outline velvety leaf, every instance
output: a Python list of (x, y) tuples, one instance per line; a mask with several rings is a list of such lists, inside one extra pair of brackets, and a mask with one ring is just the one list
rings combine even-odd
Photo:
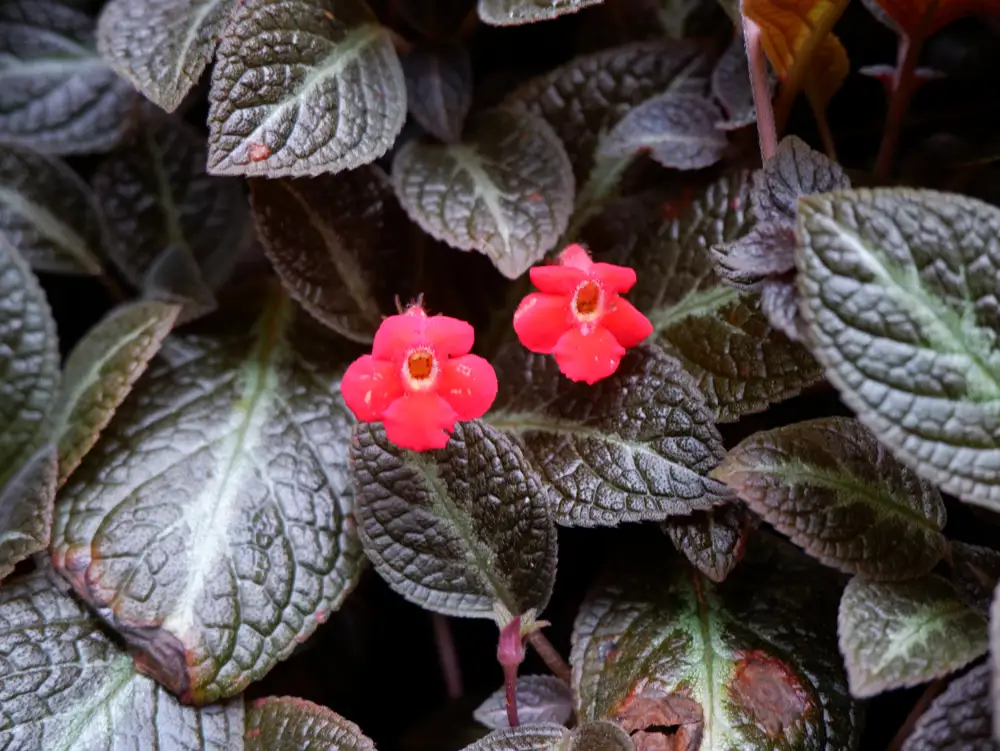
[(420, 453), (402, 450), (387, 441), (381, 424), (357, 423), (350, 450), (357, 506), (355, 513), (365, 552), (379, 573), (396, 592), (424, 608), (450, 616), (492, 618), (498, 604), (514, 615), (543, 610), (551, 593), (556, 571), (557, 538), (541, 483), (519, 446), (501, 431), (478, 421), (458, 423), (446, 449)]
[(751, 198), (754, 216), (759, 222), (782, 222), (795, 219), (799, 198), (810, 194), (834, 191), (849, 188), (850, 182), (842, 167), (795, 136), (788, 136), (781, 141), (773, 158), (767, 161), (763, 168), (754, 173), (754, 183)]
[(100, 630), (99, 622), (72, 599), (57, 590), (42, 570), (5, 584), (0, 591), (0, 747), (22, 751), (141, 749), (200, 751), (241, 751), (244, 712), (242, 699), (199, 709), (181, 705), (171, 693), (151, 679), (137, 673), (130, 658)]
[(408, 229), (411, 225), (395, 197), (385, 173), (372, 164), (348, 172), (309, 179), (251, 180), (252, 207), (264, 250), (291, 295), (312, 315), (338, 333), (358, 342), (370, 342), (384, 316), (394, 313), (395, 296), (407, 301), (413, 288), (399, 268), (410, 252)]
[(902, 746), (902, 751), (996, 751), (1000, 746), (993, 739), (991, 730), (990, 679), (990, 666), (984, 663), (951, 682), (945, 691), (934, 699), (917, 721), (911, 733)]
[(109, 250), (112, 259), (132, 284), (141, 287), (154, 261), (172, 244), (185, 245), (197, 262), (209, 287), (215, 288), (228, 276), (235, 262), (243, 231), (246, 203), (240, 181), (209, 176), (205, 174), (206, 146), (203, 138), (182, 121), (146, 106), (141, 111), (141, 119), (126, 141), (99, 165), (92, 179), (95, 194), (112, 230), (113, 242)]
[(287, 697), (270, 697), (252, 702), (246, 709), (245, 751), (375, 751), (375, 744), (361, 732), (360, 728), (327, 708), (302, 699)]
[(332, 343), (308, 317), (297, 321), (293, 302), (271, 290), (258, 320), (241, 313), (220, 330), (176, 337), (144, 375), (62, 491), (53, 536), (53, 564), (138, 653), (144, 669), (186, 701), (201, 703), (237, 693), (284, 658), (340, 605), (359, 577), (362, 556), (352, 517), (346, 453), (351, 420), (337, 393), (343, 361)]
[(363, 0), (244, 0), (238, 6), (219, 47), (211, 85), (209, 172), (215, 174), (243, 174), (253, 176), (302, 176), (353, 169), (381, 157), (394, 142), (406, 118), (406, 92), (402, 68), (389, 36)]
[[(573, 712), (573, 700), (570, 688), (560, 679), (551, 675), (527, 675), (518, 677), (516, 686), (518, 717), (521, 724), (552, 723), (563, 725), (567, 724)], [(492, 729), (509, 728), (506, 706), (505, 688), (501, 687), (474, 711), (474, 717), (476, 721)]]
[(551, 513), (558, 523), (569, 526), (615, 526), (622, 522), (661, 519), (711, 507), (733, 498), (726, 487), (704, 476), (720, 461), (724, 453), (720, 435), (694, 384), (677, 362), (654, 347), (636, 349), (626, 354), (615, 374), (591, 386), (566, 380), (552, 357), (533, 354), (516, 344), (506, 347), (494, 363), (501, 388), (493, 408), (484, 419), (492, 425), (517, 436), (531, 462), (541, 474), (550, 499)]
[(853, 578), (843, 593), (838, 620), (840, 648), (844, 656), (852, 694), (859, 698), (870, 697), (891, 689), (918, 685), (953, 672), (985, 653), (988, 648), (987, 619), (963, 604), (951, 583), (938, 576), (928, 576), (903, 582), (878, 583), (859, 576)]
[(574, 730), (569, 751), (636, 751), (636, 746), (629, 735), (618, 725), (608, 722), (599, 721), (587, 723)]
[(987, 548), (958, 541), (951, 541), (951, 548), (949, 578), (963, 602), (970, 607), (984, 614), (988, 614), (993, 593), (1000, 578), (1000, 552)]
[(74, 171), (57, 159), (16, 143), (0, 143), (0, 230), (35, 270), (42, 272), (91, 275), (101, 274), (101, 258), (104, 254), (104, 234), (102, 222), (87, 186)]
[(218, 302), (213, 291), (209, 286), (197, 261), (188, 246), (182, 243), (171, 243), (156, 256), (146, 271), (142, 286), (142, 295), (143, 299), (175, 304), (181, 308), (174, 325), (180, 326), (215, 311), (218, 307)]
[(98, 50), (116, 72), (134, 85), (143, 95), (168, 112), (175, 110), (198, 81), (211, 60), (218, 40), (222, 37), (231, 14), (240, 0), (109, 0), (99, 18), (97, 37)]
[(63, 484), (94, 444), (151, 360), (170, 331), (180, 310), (178, 306), (154, 301), (145, 301), (125, 304), (111, 311), (76, 344), (68, 357), (64, 368), (63, 383), (56, 410), (59, 457), (59, 485)]
[(471, 60), (466, 49), (458, 44), (434, 44), (424, 43), (416, 45), (402, 60), (406, 82), (408, 114), (427, 132), (446, 143), (456, 143), (461, 139), (464, 122), (472, 104), (473, 79)]
[(539, 724), (529, 725), (525, 724), (515, 728), (495, 731), (479, 741), (467, 747), (462, 751), (562, 751), (572, 732), (561, 725), (553, 724)]
[(943, 27), (960, 18), (971, 15), (983, 15), (1000, 13), (1000, 8), (994, 0), (863, 0), (865, 6), (869, 8), (875, 16), (900, 34), (915, 42), (930, 36)]
[(646, 551), (630, 546), (619, 563), (586, 597), (575, 623), (571, 661), (578, 719), (582, 721), (601, 719), (615, 722), (631, 735), (638, 749), (672, 748), (723, 751), (738, 748), (804, 749), (842, 751), (857, 748), (860, 732), (856, 707), (848, 695), (833, 628), (834, 602), (827, 572), (783, 554), (773, 561), (750, 555), (724, 584), (716, 586), (681, 562), (667, 563), (658, 548)]
[(93, 21), (87, 14), (51, 0), (5, 0), (0, 6), (0, 78), (4, 93), (0, 108), (0, 131), (5, 137), (41, 151), (62, 154), (97, 152), (109, 149), (121, 138), (128, 124), (128, 114), (135, 101), (134, 90), (98, 56), (94, 48)]
[(906, 189), (862, 189), (806, 197), (799, 201), (799, 289), (802, 313), (809, 330), (810, 346), (848, 406), (905, 463), (922, 476), (964, 500), (1000, 509), (1000, 411), (1000, 356), (996, 344), (1000, 318), (992, 299), (996, 296), (1000, 249), (993, 240), (1000, 232), (1000, 209), (964, 196)]
[(990, 689), (990, 696), (992, 720), (993, 740), (1000, 742), (1000, 584), (994, 591), (989, 614), (989, 632), (988, 637), (989, 641)]
[(57, 452), (52, 444), (44, 445), (0, 486), (0, 582), (12, 573), (18, 563), (46, 548), (50, 541), (58, 464)]
[(929, 572), (942, 557), (948, 544), (942, 532), (948, 516), (938, 490), (901, 464), (856, 420), (833, 416), (806, 421), (752, 435), (730, 451), (712, 476), (730, 486), (759, 516), (821, 562), (845, 572), (865, 574), (869, 579), (891, 581), (909, 579)]
[(655, 161), (668, 168), (691, 170), (712, 166), (722, 158), (728, 145), (727, 136), (714, 126), (720, 115), (717, 105), (710, 99), (699, 95), (666, 93), (652, 97), (630, 110), (601, 142), (597, 157), (622, 157), (640, 152), (649, 154)]
[(604, 0), (478, 0), (478, 14), (481, 20), (488, 24), (501, 26), (525, 24), (552, 19), (564, 14), (577, 12), (583, 8), (601, 3)]
[[(711, 83), (712, 93), (721, 105), (726, 115), (725, 119), (716, 123), (716, 127), (725, 130), (734, 130), (756, 122), (756, 114), (744, 39), (741, 30), (738, 30), (727, 48), (716, 64), (712, 74)], [(772, 69), (768, 68), (768, 81), (769, 91), (773, 92), (777, 82)]]
[(700, 571), (712, 581), (721, 582), (727, 578), (744, 554), (748, 536), (756, 524), (747, 511), (738, 504), (729, 504), (706, 511), (698, 511), (688, 516), (667, 518), (663, 524), (663, 529), (678, 550)]
[(542, 119), (522, 109), (495, 108), (470, 119), (461, 144), (441, 145), (418, 140), (410, 141), (395, 154), (392, 171), (393, 184), (399, 200), (411, 218), (430, 235), (454, 247), (485, 253), (502, 274), (514, 280), (543, 258), (566, 229), (573, 206), (575, 184), (571, 166), (560, 141)]

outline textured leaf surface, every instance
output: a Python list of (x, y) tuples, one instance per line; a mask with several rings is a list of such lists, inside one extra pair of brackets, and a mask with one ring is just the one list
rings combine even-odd
[(952, 540), (951, 548), (949, 579), (955, 587), (961, 599), (970, 607), (988, 615), (994, 590), (1000, 579), (1000, 551)]
[(45, 549), (49, 545), (53, 515), (53, 506), (56, 494), (57, 454), (54, 446), (48, 445), (42, 447), (19, 468), (0, 488), (0, 582), (12, 572), (16, 565), (30, 556)]
[(115, 71), (133, 84), (143, 95), (168, 112), (175, 110), (198, 81), (212, 59), (218, 39), (222, 37), (231, 13), (240, 0), (110, 0), (100, 15), (97, 36), (98, 50)]
[(65, 481), (96, 442), (99, 436), (158, 350), (174, 323), (179, 312), (179, 306), (153, 301), (145, 301), (122, 305), (107, 315), (75, 345), (65, 364), (62, 387), (56, 409), (56, 424), (59, 452), (59, 485)]
[(773, 158), (768, 161), (763, 168), (755, 172), (752, 196), (753, 211), (758, 221), (767, 222), (795, 220), (798, 200), (801, 196), (838, 190), (850, 187), (850, 182), (842, 167), (795, 136), (783, 138)]
[[(573, 712), (573, 698), (570, 688), (559, 678), (549, 675), (527, 675), (518, 677), (516, 686), (518, 717), (521, 724), (528, 725), (542, 723), (567, 724)], [(505, 688), (501, 687), (474, 711), (476, 721), (492, 729), (503, 729), (509, 727), (505, 700)]]
[(406, 92), (402, 68), (388, 35), (363, 0), (244, 0), (238, 7), (218, 49), (211, 85), (209, 172), (216, 174), (299, 176), (346, 170), (374, 161), (389, 149), (402, 127), (406, 113)]
[[(724, 130), (733, 130), (756, 122), (756, 114), (753, 102), (753, 95), (744, 39), (741, 31), (737, 30), (731, 42), (716, 64), (712, 74), (711, 83), (712, 93), (721, 105), (726, 114), (725, 120), (718, 122), (717, 127)], [(773, 91), (777, 80), (770, 68), (768, 79), (769, 90)]]
[(553, 248), (567, 226), (573, 207), (575, 184), (571, 166), (560, 141), (543, 120), (522, 109), (498, 108), (481, 113), (469, 121), (461, 144), (442, 145), (416, 140), (403, 146), (394, 157), (392, 177), (397, 196), (410, 217), (430, 235), (458, 249), (482, 251), (507, 278), (517, 278)]
[(107, 219), (114, 238), (110, 251), (112, 259), (132, 284), (141, 287), (154, 261), (171, 245), (185, 246), (197, 263), (208, 285), (214, 287), (226, 278), (235, 262), (246, 210), (242, 186), (235, 180), (208, 176), (205, 172), (206, 148), (203, 138), (183, 122), (147, 106), (141, 110), (141, 120), (125, 142), (100, 164), (92, 180), (97, 199)]
[(345, 173), (308, 179), (256, 179), (251, 182), (253, 212), (265, 252), (291, 295), (312, 315), (335, 331), (355, 341), (370, 342), (384, 316), (395, 312), (394, 297), (409, 300), (412, 286), (400, 269), (410, 252), (409, 220), (398, 204), (385, 174), (372, 164)]
[(643, 348), (627, 353), (616, 373), (592, 386), (576, 384), (563, 377), (552, 357), (532, 354), (515, 344), (505, 349), (495, 362), (501, 391), (486, 421), (518, 437), (532, 463), (542, 475), (556, 521), (567, 526), (615, 526), (622, 522), (665, 518), (711, 507), (733, 497), (723, 485), (704, 476), (723, 458), (721, 437), (695, 386), (674, 360), (655, 348)]
[(802, 312), (810, 331), (810, 346), (846, 403), (895, 455), (943, 490), (968, 501), (1000, 509), (1000, 373), (1000, 351), (997, 346), (1000, 317), (993, 302), (998, 290), (1000, 209), (973, 199), (942, 193), (904, 189), (863, 189), (806, 197), (799, 202), (799, 288)]
[(838, 620), (840, 648), (844, 656), (852, 694), (859, 698), (866, 698), (891, 689), (917, 685), (948, 674), (962, 667), (986, 652), (988, 645), (986, 617), (963, 604), (951, 583), (935, 575), (903, 582), (887, 583), (874, 582), (861, 577), (853, 578), (843, 593)]
[(991, 730), (990, 679), (990, 665), (983, 664), (954, 680), (941, 695), (937, 696), (917, 721), (911, 733), (902, 746), (902, 751), (995, 751), (999, 746), (993, 739)]
[(302, 699), (287, 697), (270, 697), (253, 702), (246, 710), (246, 751), (375, 751), (375, 744), (363, 734), (358, 726), (346, 720), (327, 708)]
[(721, 582), (725, 580), (741, 559), (745, 551), (748, 536), (755, 524), (746, 510), (737, 504), (728, 504), (706, 511), (699, 511), (685, 517), (671, 517), (663, 522), (663, 529), (678, 550), (700, 571), (712, 581)]
[(43, 272), (92, 275), (101, 273), (101, 258), (104, 254), (104, 235), (101, 221), (87, 185), (74, 172), (59, 160), (18, 144), (0, 142), (0, 229), (35, 270)]
[(467, 50), (456, 44), (433, 44), (425, 43), (416, 45), (402, 60), (407, 92), (408, 112), (427, 132), (446, 143), (455, 143), (460, 140), (465, 119), (472, 105), (473, 77), (471, 60)]
[(144, 299), (180, 305), (180, 311), (174, 324), (180, 326), (210, 313), (218, 308), (218, 302), (213, 291), (209, 286), (197, 261), (188, 246), (177, 243), (173, 243), (165, 247), (156, 257), (146, 271), (142, 286), (142, 295)]
[(539, 479), (517, 444), (503, 433), (478, 421), (459, 423), (446, 449), (422, 453), (400, 450), (387, 440), (381, 424), (358, 423), (350, 450), (357, 504), (356, 515), (365, 551), (379, 573), (395, 591), (424, 608), (447, 615), (492, 618), (497, 603), (516, 616), (533, 608), (540, 612), (548, 602), (556, 574), (557, 535)]
[(261, 315), (247, 334), (248, 315), (235, 316), (231, 329), (176, 338), (138, 384), (63, 490), (53, 537), (53, 565), (72, 582), (77, 592), (140, 652), (145, 669), (183, 698), (200, 703), (235, 694), (290, 654), (340, 603), (356, 582), (362, 557), (351, 514), (346, 452), (351, 420), (337, 392), (342, 363), (331, 343), (307, 317), (296, 327), (292, 302), (271, 292)]
[(87, 14), (51, 0), (5, 0), (0, 6), (0, 80), (4, 93), (0, 106), (0, 131), (6, 137), (42, 151), (63, 154), (97, 152), (109, 149), (122, 137), (128, 122), (127, 116), (135, 100), (133, 89), (100, 58), (94, 48), (93, 21)]
[(865, 574), (869, 579), (893, 581), (912, 578), (929, 572), (943, 556), (948, 543), (942, 533), (948, 516), (938, 490), (897, 461), (857, 420), (835, 417), (816, 419), (754, 434), (732, 449), (712, 476), (730, 486), (756, 513), (819, 561), (845, 572)]
[(574, 13), (586, 7), (601, 3), (604, 0), (478, 0), (478, 13), (481, 20), (492, 25), (516, 25), (548, 20), (567, 13)]
[(467, 747), (462, 751), (562, 751), (571, 732), (561, 725), (553, 724), (536, 724), (532, 725), (522, 725), (517, 728), (500, 730), (495, 731), (479, 741)]
[(172, 694), (152, 680), (137, 673), (130, 658), (99, 629), (98, 621), (72, 599), (59, 591), (42, 572), (36, 572), (0, 588), (0, 748), (22, 751), (51, 751), (58, 748), (85, 751), (116, 751), (120, 749), (183, 749), (187, 751), (240, 751), (243, 747), (243, 701), (237, 700), (200, 709), (182, 706)]

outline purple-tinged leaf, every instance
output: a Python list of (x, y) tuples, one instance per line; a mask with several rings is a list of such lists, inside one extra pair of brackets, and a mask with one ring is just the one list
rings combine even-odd
[(406, 82), (408, 112), (424, 130), (445, 143), (457, 143), (461, 139), (464, 123), (472, 104), (472, 69), (470, 56), (465, 48), (457, 44), (439, 44), (423, 43), (415, 45), (402, 61)]
[(553, 19), (561, 15), (578, 12), (584, 8), (601, 3), (604, 0), (478, 0), (477, 10), (480, 19), (487, 24), (498, 26), (520, 25)]
[(902, 751), (996, 751), (1000, 746), (993, 738), (991, 723), (992, 710), (990, 695), (990, 665), (985, 663), (974, 668), (951, 682), (942, 694), (936, 697), (919, 718), (902, 746)]
[(664, 521), (662, 528), (674, 545), (697, 569), (714, 582), (723, 582), (742, 558), (745, 551), (748, 537), (757, 524), (756, 519), (739, 504), (728, 504), (706, 511), (699, 511), (685, 517), (671, 517)]
[(302, 699), (290, 697), (270, 697), (253, 701), (246, 709), (245, 751), (375, 751), (375, 744), (364, 735), (359, 727), (327, 708)]

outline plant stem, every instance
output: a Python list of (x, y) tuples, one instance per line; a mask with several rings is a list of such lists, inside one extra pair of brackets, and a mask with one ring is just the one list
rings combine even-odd
[(931, 683), (917, 701), (913, 708), (887, 747), (885, 751), (900, 751), (904, 743), (911, 733), (914, 726), (930, 704), (946, 687), (946, 680), (938, 679)]
[(452, 700), (460, 699), (464, 693), (460, 666), (452, 632), (450, 625), (446, 617), (437, 613), (432, 613), (431, 616), (436, 646), (448, 697)]
[(505, 707), (508, 721), (508, 725), (512, 728), (518, 727), (519, 721), (517, 707), (517, 696), (516, 689), (518, 665), (503, 665), (503, 669), (505, 681)]
[(776, 153), (778, 140), (773, 106), (767, 80), (767, 64), (761, 40), (761, 32), (759, 26), (743, 14), (742, 18), (743, 32), (751, 81), (760, 149), (763, 162), (769, 160)]
[(571, 670), (569, 665), (552, 645), (540, 630), (533, 630), (526, 636), (527, 640), (545, 663), (552, 673), (566, 684), (571, 686)]
[(897, 67), (893, 77), (892, 89), (885, 127), (874, 169), (875, 176), (882, 180), (887, 179), (891, 171), (902, 127), (904, 117), (917, 86), (916, 69), (923, 38), (911, 38), (904, 34), (899, 39), (897, 58)]

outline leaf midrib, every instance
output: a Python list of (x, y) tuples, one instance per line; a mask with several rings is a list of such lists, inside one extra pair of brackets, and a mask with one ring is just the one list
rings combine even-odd
[(466, 172), (470, 177), (474, 186), (475, 196), (481, 198), (485, 204), (488, 211), (495, 221), (498, 233), (502, 242), (502, 249), (505, 254), (510, 254), (512, 250), (510, 240), (512, 233), (512, 228), (507, 221), (501, 202), (503, 192), (491, 178), (486, 167), (476, 149), (471, 146), (463, 144), (458, 144), (446, 148), (448, 152), (460, 169)]
[(114, 698), (136, 675), (131, 657), (123, 655), (110, 665), (109, 680), (102, 686), (100, 691), (90, 693), (91, 698), (73, 713), (74, 717), (62, 735), (52, 747), (50, 751), (72, 751), (93, 721), (100, 716), (99, 708), (110, 703)]
[(89, 251), (88, 244), (81, 235), (45, 207), (24, 198), (22, 194), (5, 186), (0, 186), (0, 205), (5, 206), (19, 216), (23, 217), (38, 231), (41, 236), (64, 250), (85, 270), (92, 275), (99, 275), (102, 269), (101, 265)]
[(532, 413), (494, 413), (485, 415), (481, 420), (495, 428), (519, 434), (537, 432), (569, 436), (575, 438), (590, 439), (617, 446), (633, 452), (653, 456), (660, 460), (675, 464), (654, 451), (649, 446), (622, 438), (615, 434), (594, 428), (583, 427), (567, 421), (545, 421), (540, 415)]

